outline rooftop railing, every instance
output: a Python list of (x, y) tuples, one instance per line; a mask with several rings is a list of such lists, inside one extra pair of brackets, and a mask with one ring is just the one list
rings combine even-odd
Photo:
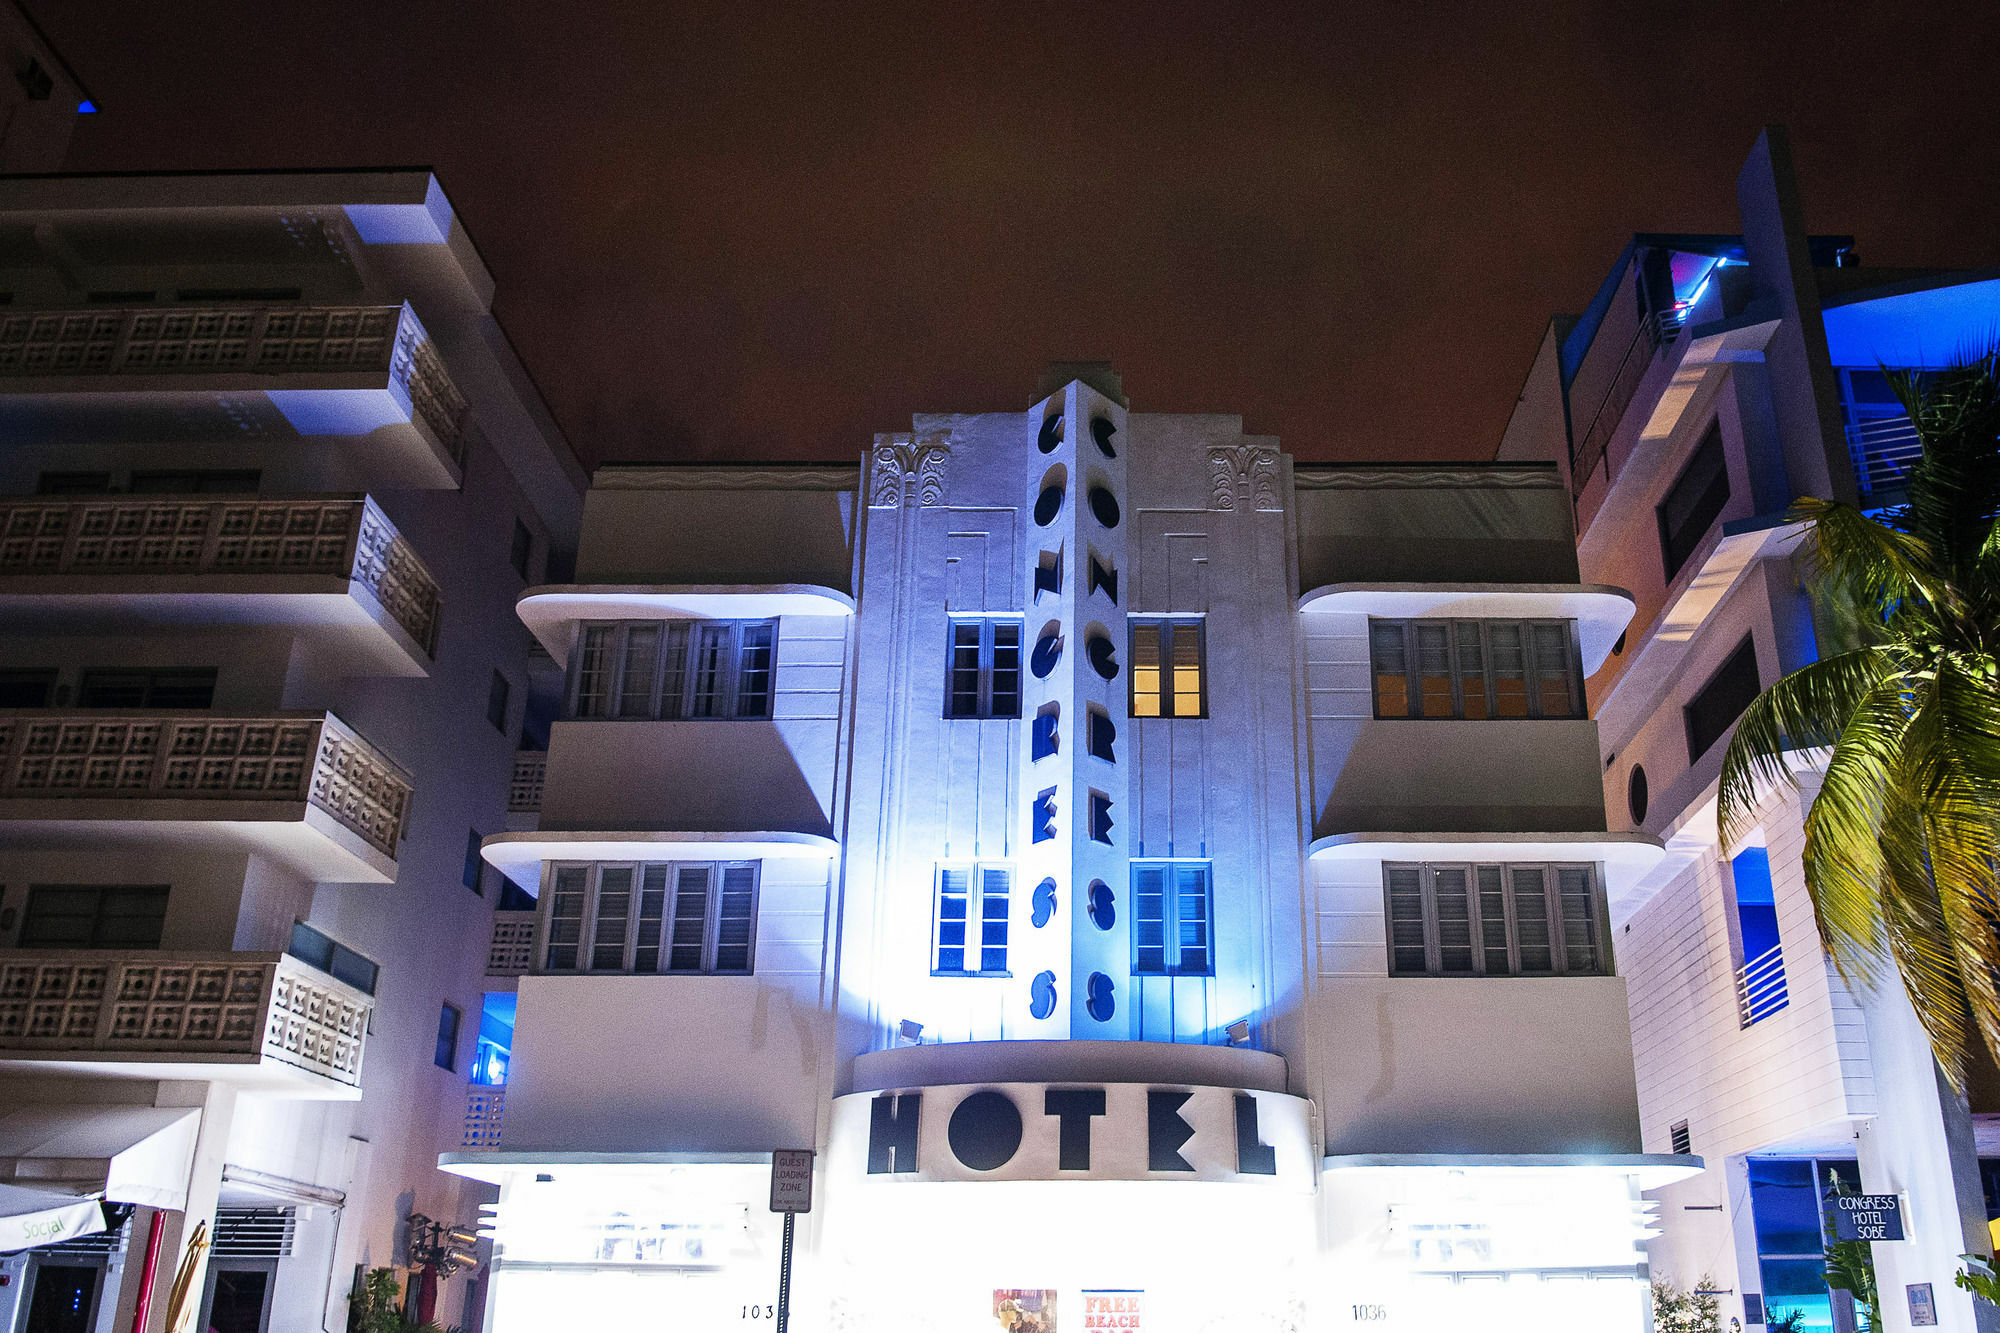
[(0, 575), (327, 575), (347, 578), (365, 587), (428, 655), (434, 654), (441, 601), (437, 581), (371, 497), (153, 496), (27, 497), (0, 502)]
[(113, 714), (12, 710), (0, 713), (0, 800), (25, 798), (308, 802), (392, 859), (402, 839), (411, 793), (409, 776), (332, 714), (243, 718), (165, 714)]
[(462, 465), (468, 408), (411, 307), (403, 306), (328, 307), (186, 306), (20, 311), (0, 315), (0, 380), (76, 376), (150, 376), (382, 371), (406, 391), (413, 412)]
[(0, 951), (0, 1058), (27, 1052), (67, 1059), (94, 1053), (127, 1058), (153, 1052), (179, 1056), (262, 1057), (358, 1087), (372, 998), (285, 954), (131, 951)]

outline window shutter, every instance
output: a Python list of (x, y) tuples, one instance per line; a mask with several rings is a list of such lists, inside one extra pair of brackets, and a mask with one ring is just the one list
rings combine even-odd
[(709, 866), (683, 866), (678, 869), (673, 917), (670, 929), (668, 972), (699, 973), (703, 968), (703, 956), (709, 910), (711, 872)]
[(1507, 975), (1516, 970), (1511, 961), (1509, 922), (1503, 872), (1498, 865), (1477, 866), (1478, 902), (1481, 946), (1485, 954), (1484, 971), (1490, 975)]
[(726, 623), (708, 623), (695, 626), (691, 673), (692, 677), (689, 716), (697, 719), (727, 716), (729, 662), (733, 626)]
[(1602, 970), (1599, 957), (1599, 939), (1592, 869), (1586, 866), (1563, 866), (1556, 869), (1560, 914), (1567, 971), (1574, 973), (1594, 973)]
[(1438, 867), (1433, 870), (1434, 900), (1438, 934), (1438, 952), (1439, 970), (1447, 974), (1471, 974), (1474, 970), (1471, 906), (1468, 895), (1468, 870), (1463, 867)]
[(1388, 887), (1390, 941), (1393, 972), (1400, 974), (1424, 974), (1427, 970), (1426, 950), (1420, 867), (1413, 865), (1391, 865), (1386, 868)]
[(938, 870), (936, 969), (941, 972), (961, 972), (966, 970), (966, 955), (969, 903), (970, 871), (963, 867), (942, 867)]
[(1006, 869), (998, 867), (983, 867), (980, 876), (980, 910), (981, 924), (979, 970), (983, 972), (1004, 972), (1007, 968), (1010, 875)]
[(1134, 717), (1156, 717), (1162, 715), (1162, 662), (1161, 625), (1135, 622), (1131, 630), (1132, 684), (1132, 712)]
[(1401, 622), (1371, 621), (1369, 638), (1374, 677), (1376, 713), (1382, 718), (1411, 716), (1408, 679), (1408, 663), (1405, 642), (1405, 625)]
[(992, 655), (990, 681), (990, 702), (987, 715), (996, 718), (1014, 718), (1020, 715), (1021, 638), (1022, 626), (1015, 622), (997, 622), (992, 625)]
[(1526, 654), (1521, 625), (1514, 623), (1494, 623), (1487, 626), (1489, 663), (1493, 684), (1493, 716), (1505, 718), (1528, 717)]
[(660, 970), (661, 938), (664, 925), (669, 868), (663, 865), (644, 866), (641, 888), (633, 969), (637, 973), (652, 973)]
[(573, 970), (577, 967), (588, 878), (588, 867), (558, 867), (554, 876), (546, 938), (545, 968), (555, 971)]
[(630, 919), (633, 870), (629, 867), (600, 867), (590, 967), (594, 971), (620, 971), (624, 968), (626, 935)]
[(578, 648), (574, 716), (581, 718), (598, 718), (608, 716), (610, 703), (610, 661), (612, 626), (594, 625), (585, 628)]
[(1198, 717), (1202, 715), (1202, 629), (1198, 623), (1182, 623), (1166, 627), (1170, 636), (1172, 661), (1171, 684), (1171, 712), (1174, 717)]
[(664, 719), (677, 719), (683, 716), (684, 695), (686, 680), (686, 662), (688, 650), (689, 626), (686, 622), (675, 622), (665, 626), (663, 665), (661, 675), (659, 716)]
[(1175, 969), (1183, 974), (1208, 975), (1211, 971), (1211, 913), (1210, 868), (1207, 864), (1181, 864), (1174, 867), (1178, 957)]
[(1135, 972), (1161, 975), (1167, 968), (1165, 923), (1167, 890), (1166, 867), (1158, 864), (1142, 864), (1133, 866)]
[(763, 718), (771, 716), (775, 629), (770, 623), (742, 625), (738, 658), (735, 664), (735, 704), (732, 715), (739, 718)]
[(652, 717), (654, 710), (653, 691), (659, 656), (661, 627), (657, 625), (635, 625), (628, 628), (620, 682), (617, 715), (622, 718)]
[(1530, 974), (1547, 974), (1556, 970), (1548, 917), (1548, 894), (1545, 871), (1541, 867), (1517, 866), (1510, 868), (1519, 945), (1520, 971)]
[(1534, 651), (1537, 694), (1540, 716), (1547, 718), (1564, 718), (1574, 716), (1577, 710), (1573, 701), (1569, 668), (1569, 650), (1567, 626), (1556, 624), (1538, 623), (1530, 626)]
[(757, 868), (748, 864), (722, 867), (720, 897), (717, 918), (713, 970), (718, 973), (746, 974), (750, 972), (754, 935)]
[(1462, 716), (1469, 720), (1483, 720), (1490, 715), (1481, 628), (1479, 622), (1459, 622), (1454, 625), (1457, 658), (1456, 667), (1462, 702)]
[(1454, 714), (1452, 671), (1448, 624), (1420, 621), (1415, 624), (1415, 631), (1421, 710), (1420, 716), (1430, 718), (1451, 718)]

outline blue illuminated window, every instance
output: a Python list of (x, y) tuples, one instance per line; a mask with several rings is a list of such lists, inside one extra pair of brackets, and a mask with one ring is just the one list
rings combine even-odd
[(948, 649), (948, 680), (944, 715), (949, 718), (1015, 718), (1020, 715), (1022, 623), (1017, 620), (952, 619)]
[(1736, 982), (1740, 1025), (1746, 1028), (1785, 1009), (1789, 1002), (1768, 848), (1758, 846), (1746, 848), (1730, 861), (1730, 885), (1734, 902), (1737, 928), (1738, 966)]
[(933, 974), (952, 976), (1008, 976), (1009, 911), (1011, 883), (1011, 867), (989, 864), (940, 864), (936, 870), (933, 951)]
[(1209, 861), (1160, 860), (1132, 862), (1134, 973), (1138, 975), (1214, 975), (1212, 865)]

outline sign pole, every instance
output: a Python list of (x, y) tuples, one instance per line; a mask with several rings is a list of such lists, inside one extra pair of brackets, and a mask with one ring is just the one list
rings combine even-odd
[(788, 1211), (783, 1214), (781, 1249), (781, 1264), (776, 1325), (777, 1333), (788, 1333), (789, 1317), (789, 1295), (794, 1237), (795, 1213)]
[(776, 1308), (776, 1333), (788, 1333), (790, 1286), (796, 1214), (810, 1211), (814, 1155), (811, 1150), (777, 1150), (773, 1152), (770, 1209), (783, 1214), (778, 1301)]

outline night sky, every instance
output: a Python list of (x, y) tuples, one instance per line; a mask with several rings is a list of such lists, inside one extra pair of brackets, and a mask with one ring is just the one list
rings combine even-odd
[(436, 169), (500, 283), (496, 309), (583, 459), (854, 459), (876, 431), (907, 429), (911, 412), (1025, 409), (1047, 359), (1111, 358), (1137, 411), (1235, 411), (1304, 460), (1490, 457), (1549, 314), (1580, 310), (1633, 230), (1734, 231), (1733, 177), (1764, 121), (1790, 125), (1812, 229), (1855, 233), (1866, 264), (2000, 265), (2000, 5), (1649, 4), (1063, 5), (931, 3), (819, 9), (760, 3), (358, 0), (27, 0), (105, 110), (80, 124), (69, 164), (73, 170), (427, 164)]

